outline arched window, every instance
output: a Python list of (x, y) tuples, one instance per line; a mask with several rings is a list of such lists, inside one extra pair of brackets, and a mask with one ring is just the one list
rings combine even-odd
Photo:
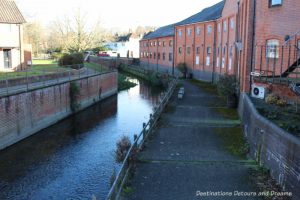
[(279, 58), (279, 40), (275, 39), (269, 39), (271, 40), (267, 40), (266, 49), (266, 57), (269, 58)]

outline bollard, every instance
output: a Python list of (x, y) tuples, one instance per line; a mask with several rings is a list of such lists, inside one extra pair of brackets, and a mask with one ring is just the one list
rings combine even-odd
[(147, 138), (146, 137), (146, 123), (143, 123), (143, 129), (142, 133), (143, 135), (143, 139)]
[(154, 126), (153, 125), (153, 116), (154, 115), (150, 114), (150, 120), (149, 118), (150, 123), (150, 127)]
[(137, 146), (137, 141), (138, 143), (137, 138), (138, 137), (135, 133), (134, 135), (134, 141), (133, 146), (136, 150)]

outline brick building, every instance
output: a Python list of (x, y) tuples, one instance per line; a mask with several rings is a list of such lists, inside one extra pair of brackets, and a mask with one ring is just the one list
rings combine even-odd
[(141, 64), (151, 69), (164, 72), (173, 73), (174, 67), (174, 24), (162, 27), (153, 32), (146, 34), (140, 42), (140, 56)]
[[(273, 83), (283, 84), (276, 79), (285, 78), (286, 86), (294, 81), (299, 81), (298, 75), (300, 71), (298, 67), (299, 60), (300, 30), (296, 25), (300, 18), (300, 14), (298, 11), (300, 4), (299, 0), (224, 0), (182, 21), (170, 26), (163, 27), (154, 32), (147, 35), (140, 42), (140, 49), (142, 64), (147, 64), (147, 66), (156, 66), (160, 67), (162, 63), (156, 55), (161, 52), (161, 47), (153, 45), (155, 41), (163, 40), (168, 38), (174, 40), (173, 58), (173, 62), (163, 63), (165, 68), (172, 69), (180, 63), (186, 63), (189, 69), (189, 73), (193, 74), (194, 78), (207, 81), (217, 81), (219, 76), (223, 74), (235, 74), (238, 78), (240, 82), (241, 91), (250, 93), (252, 84), (262, 84), (268, 87), (271, 83), (273, 88), (277, 86)], [(167, 35), (159, 34), (169, 27)], [(174, 26), (173, 33), (171, 31)]]

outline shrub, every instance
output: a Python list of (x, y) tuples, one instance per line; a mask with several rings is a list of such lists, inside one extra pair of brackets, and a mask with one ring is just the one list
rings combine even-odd
[(279, 99), (280, 98), (276, 95), (274, 94), (270, 94), (266, 97), (266, 101), (265, 99), (266, 103), (271, 104), (276, 104)]
[(287, 101), (283, 99), (278, 99), (276, 103), (277, 106), (283, 107), (287, 105)]
[(129, 137), (127, 136), (122, 136), (122, 138), (117, 142), (116, 146), (117, 148), (115, 152), (115, 156), (116, 162), (121, 163), (123, 162), (127, 154), (130, 147), (131, 147), (131, 143)]
[(71, 54), (64, 54), (59, 60), (59, 64), (60, 66), (73, 65), (83, 64), (84, 60), (83, 54), (79, 53), (75, 53)]
[(217, 84), (217, 88), (219, 95), (225, 97), (233, 95), (236, 95), (237, 91), (238, 84), (236, 79), (235, 75), (230, 75), (226, 74), (222, 76), (221, 75)]
[(187, 71), (188, 73), (188, 68), (186, 63), (179, 63), (176, 67), (186, 78)]

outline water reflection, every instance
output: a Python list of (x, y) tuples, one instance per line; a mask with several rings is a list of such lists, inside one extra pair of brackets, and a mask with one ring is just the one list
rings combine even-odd
[(100, 199), (107, 195), (109, 188), (109, 179), (114, 168), (120, 167), (115, 163), (113, 153), (115, 148), (115, 144), (121, 135), (127, 135), (133, 138), (133, 134), (137, 134), (141, 131), (142, 123), (148, 121), (149, 115), (159, 98), (160, 91), (155, 90), (148, 85), (133, 78), (132, 81), (136, 81), (139, 85), (127, 91), (124, 91), (113, 97), (103, 102), (89, 108), (51, 127), (46, 129), (35, 135), (5, 150), (0, 152), (0, 199), (90, 199), (93, 193)]

